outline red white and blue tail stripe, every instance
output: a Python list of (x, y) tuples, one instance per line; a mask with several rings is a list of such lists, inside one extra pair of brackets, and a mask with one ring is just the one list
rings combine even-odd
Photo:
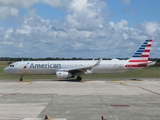
[(136, 52), (128, 61), (127, 65), (125, 67), (129, 68), (142, 67), (147, 67), (148, 60), (152, 44), (152, 41), (154, 40), (146, 40)]

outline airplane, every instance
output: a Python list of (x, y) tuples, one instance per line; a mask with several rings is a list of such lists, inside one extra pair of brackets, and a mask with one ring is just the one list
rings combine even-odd
[(19, 74), (20, 76), (20, 81), (23, 81), (23, 75), (30, 74), (55, 74), (58, 80), (59, 79), (68, 79), (73, 78), (76, 76), (78, 81), (81, 81), (82, 79), (81, 75), (86, 74), (99, 73), (119, 73), (137, 69), (144, 68), (148, 66), (154, 65), (156, 63), (153, 61), (148, 61), (149, 56), (153, 40), (151, 38), (150, 40), (146, 40), (141, 46), (135, 53), (132, 57), (126, 60), (120, 60), (116, 59), (108, 60), (102, 60), (102, 58), (101, 58), (98, 60), (79, 60), (51, 61), (21, 61), (15, 62), (11, 64), (7, 67), (4, 70), (5, 73), (14, 74)]

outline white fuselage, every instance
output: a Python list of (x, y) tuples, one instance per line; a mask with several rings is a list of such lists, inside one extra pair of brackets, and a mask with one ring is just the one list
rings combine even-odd
[[(66, 70), (82, 68), (88, 67), (93, 65), (98, 61), (96, 60), (78, 60), (72, 61), (74, 60), (70, 60), (68, 61), (22, 61), (13, 63), (9, 66), (4, 69), (4, 72), (14, 74), (55, 74), (57, 71), (62, 70)], [(86, 74), (91, 72), (92, 73), (115, 73), (124, 72), (132, 69), (130, 68), (126, 68), (125, 65), (127, 64), (128, 60), (102, 60), (98, 66), (94, 67), (90, 70), (86, 71)]]

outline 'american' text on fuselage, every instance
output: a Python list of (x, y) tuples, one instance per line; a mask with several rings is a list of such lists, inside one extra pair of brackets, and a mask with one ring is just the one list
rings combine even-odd
[(37, 64), (31, 63), (30, 68), (61, 68), (61, 64), (49, 64), (51, 63), (45, 64)]

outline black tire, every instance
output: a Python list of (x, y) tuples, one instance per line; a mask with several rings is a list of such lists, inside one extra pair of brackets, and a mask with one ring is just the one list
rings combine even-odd
[(77, 78), (77, 81), (81, 81), (82, 79), (79, 75)]
[(19, 81), (23, 81), (23, 79), (21, 77)]
[(23, 81), (23, 76), (22, 74), (19, 80), (19, 81)]

